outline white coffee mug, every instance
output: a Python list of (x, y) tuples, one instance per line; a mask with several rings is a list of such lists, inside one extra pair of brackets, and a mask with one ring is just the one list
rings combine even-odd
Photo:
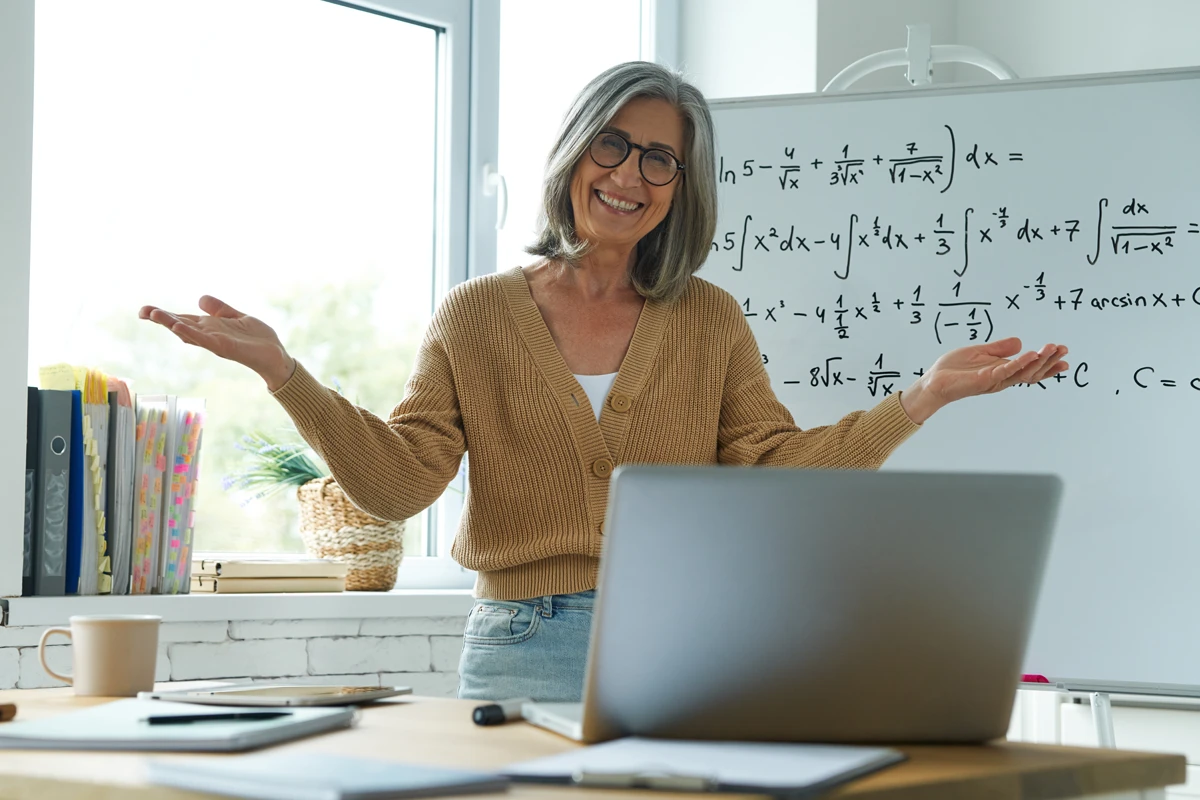
[[(78, 615), (69, 617), (70, 627), (53, 627), (43, 631), (38, 648), (39, 659), (44, 670), (50, 675), (73, 686), (76, 696), (136, 696), (138, 692), (153, 690), (157, 656), (159, 629), (162, 617), (153, 615)], [(73, 673), (68, 675), (57, 673), (47, 665), (45, 649), (47, 640), (54, 634), (64, 635), (72, 641)]]

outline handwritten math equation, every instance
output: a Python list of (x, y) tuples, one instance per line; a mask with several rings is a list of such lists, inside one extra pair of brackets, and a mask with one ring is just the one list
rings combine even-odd
[(1143, 254), (1160, 258), (1176, 250), (1182, 238), (1200, 234), (1200, 221), (1153, 221), (1149, 206), (1135, 197), (1114, 207), (1108, 198), (1101, 198), (1091, 219), (1023, 216), (1007, 206), (978, 211), (973, 206), (956, 213), (939, 213), (928, 226), (903, 229), (880, 215), (849, 214), (846, 225), (836, 231), (791, 222), (763, 221), (745, 213), (738, 229), (718, 231), (718, 240), (712, 242), (710, 259), (739, 273), (767, 258), (794, 263), (820, 256), (836, 256), (833, 274), (840, 279), (849, 279), (854, 261), (878, 253), (911, 251), (946, 260), (954, 275), (961, 277), (967, 274), (973, 249), (994, 247), (1010, 243), (1018, 247), (1043, 247), (1053, 240), (1081, 248), (1088, 264), (1094, 266), (1111, 250), (1111, 257), (1126, 258)]
[(887, 153), (858, 154), (848, 143), (836, 153), (798, 153), (795, 146), (785, 146), (773, 156), (750, 158), (718, 156), (718, 184), (733, 186), (772, 181), (783, 193), (809, 188), (814, 180), (832, 186), (850, 187), (864, 185), (876, 177), (886, 179), (890, 184), (937, 188), (943, 194), (953, 186), (956, 169), (990, 170), (1025, 161), (1024, 153), (999, 149), (986, 143), (974, 142), (960, 149), (953, 126), (943, 125), (947, 139), (938, 145), (942, 151), (925, 151), (918, 142), (903, 142)]
[(849, 340), (857, 329), (902, 323), (930, 328), (938, 345), (983, 343), (991, 340), (995, 328), (993, 310), (1009, 313), (1045, 308), (1055, 313), (1113, 313), (1129, 309), (1148, 309), (1157, 314), (1195, 314), (1200, 312), (1200, 285), (1176, 290), (1125, 292), (1116, 294), (1091, 292), (1085, 287), (1073, 287), (1064, 291), (1052, 291), (1043, 271), (1030, 281), (1002, 292), (1002, 300), (964, 296), (962, 281), (955, 283), (943, 299), (934, 302), (920, 284), (904, 297), (882, 295), (877, 290), (857, 295), (844, 292), (827, 301), (811, 301), (781, 298), (746, 297), (742, 303), (743, 314), (758, 327), (802, 323), (824, 327), (838, 340)]
[[(921, 377), (925, 371), (924, 366), (913, 370), (892, 369), (890, 363), (885, 363), (885, 355), (881, 352), (872, 363), (854, 365), (851, 360), (842, 356), (829, 356), (804, 370), (808, 373), (802, 377), (786, 376), (781, 382), (784, 387), (800, 386), (820, 390), (838, 389), (861, 385), (872, 398), (882, 398), (904, 389), (911, 380), (910, 376)], [(1200, 375), (1164, 377), (1169, 373), (1150, 365), (1139, 365), (1121, 374), (1104, 376), (1110, 379), (1109, 388), (1115, 383), (1114, 395), (1120, 395), (1123, 387), (1127, 394), (1151, 391), (1166, 391), (1181, 388), (1200, 393)], [(1067, 371), (1055, 375), (1035, 384), (1022, 384), (1026, 388), (1049, 390), (1058, 385), (1071, 390), (1105, 391), (1096, 380), (1098, 376), (1087, 361), (1080, 361)], [(769, 363), (769, 357), (764, 354), (764, 363)], [(772, 380), (779, 379), (776, 372)]]

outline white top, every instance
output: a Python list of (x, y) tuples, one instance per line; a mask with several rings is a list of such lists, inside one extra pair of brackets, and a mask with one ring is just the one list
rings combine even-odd
[(599, 375), (574, 375), (586, 394), (598, 421), (606, 398), (612, 387), (618, 373)]

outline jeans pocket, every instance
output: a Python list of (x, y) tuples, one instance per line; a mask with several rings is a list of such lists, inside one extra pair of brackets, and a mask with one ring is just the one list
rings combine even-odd
[(464, 641), (469, 644), (486, 645), (500, 645), (520, 643), (530, 638), (538, 628), (540, 617), (532, 604), (515, 602), (487, 600), (476, 603), (469, 615), (464, 633)]

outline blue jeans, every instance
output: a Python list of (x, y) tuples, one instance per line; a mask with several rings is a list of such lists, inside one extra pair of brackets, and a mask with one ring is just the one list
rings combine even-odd
[(581, 701), (595, 594), (594, 589), (585, 592), (513, 601), (477, 599), (467, 619), (460, 665), (459, 698), (479, 700), (501, 700), (525, 697), (540, 701)]

